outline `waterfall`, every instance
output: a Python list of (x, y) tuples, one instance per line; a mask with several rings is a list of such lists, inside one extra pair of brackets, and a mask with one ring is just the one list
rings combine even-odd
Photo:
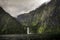
[(29, 32), (29, 27), (27, 27), (27, 34), (31, 34)]

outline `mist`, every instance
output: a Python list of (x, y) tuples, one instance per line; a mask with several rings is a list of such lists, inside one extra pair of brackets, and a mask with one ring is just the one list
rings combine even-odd
[(45, 3), (46, 4), (52, 0), (0, 0), (0, 6), (8, 13), (13, 17), (17, 18), (17, 16), (25, 13), (29, 13), (29, 12), (34, 10), (39, 7), (43, 4)]

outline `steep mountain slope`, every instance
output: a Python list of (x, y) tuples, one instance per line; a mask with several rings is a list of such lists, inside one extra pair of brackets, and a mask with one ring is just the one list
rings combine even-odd
[[(50, 3), (47, 4), (43, 4), (42, 6), (31, 12), (30, 12), (30, 14), (24, 14), (19, 16), (19, 15), (17, 19), (18, 19), (18, 21), (20, 21), (21, 22), (21, 24), (25, 25), (26, 26), (30, 27), (31, 32), (33, 32), (34, 33), (35, 32), (35, 33), (39, 33), (40, 34), (40, 33), (45, 33), (45, 32), (47, 33), (47, 32), (49, 32), (49, 33), (55, 33), (56, 32), (57, 33), (57, 32), (60, 32), (60, 30), (59, 30), (60, 28), (59, 28), (59, 21), (58, 21), (59, 19), (57, 19), (58, 18), (58, 15), (57, 14), (59, 14), (57, 13), (58, 12), (59, 6), (56, 5), (59, 5), (59, 2), (58, 2), (59, 0), (52, 0)], [(57, 11), (57, 12), (56, 11)], [(57, 18), (56, 17), (57, 17)], [(48, 31), (47, 31), (48, 30)]]
[[(12, 18), (10, 15), (5, 12), (1, 12), (0, 10), (0, 28), (1, 26), (0, 30), (1, 32), (0, 33), (4, 33), (5, 35), (5, 33), (8, 34), (9, 34), (13, 32), (14, 34), (17, 33), (15, 34), (20, 33), (26, 33), (26, 27), (30, 27), (30, 32), (32, 33), (43, 34), (47, 33), (54, 34), (59, 34), (60, 32), (60, 3), (59, 5), (60, 0), (53, 0), (49, 3), (48, 4), (44, 4), (40, 7), (33, 11), (32, 11), (28, 14), (19, 15), (17, 18), (18, 20), (16, 22), (16, 19)], [(20, 21), (20, 23), (17, 22)], [(0, 9), (1, 9), (1, 8), (0, 7)], [(7, 32), (7, 30), (8, 30), (8, 31)], [(21, 31), (20, 32), (20, 30), (21, 30)]]
[[(0, 34), (17, 34), (15, 33), (19, 34), (23, 34), (26, 33), (26, 29), (24, 29), (24, 28), (21, 24), (16, 21), (17, 20), (13, 18), (8, 14), (0, 7)], [(22, 31), (21, 32), (21, 30), (22, 30)]]

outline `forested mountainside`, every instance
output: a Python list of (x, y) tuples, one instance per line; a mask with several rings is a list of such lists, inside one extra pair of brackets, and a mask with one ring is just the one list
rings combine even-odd
[(16, 21), (17, 20), (13, 18), (8, 14), (0, 7), (0, 34), (17, 34), (15, 33), (20, 34), (25, 34), (26, 32), (25, 33), (26, 29), (24, 29), (24, 26), (20, 24), (20, 23)]
[[(60, 0), (52, 0), (50, 3), (47, 4), (44, 4), (41, 7), (38, 8), (36, 10), (32, 11), (29, 14), (23, 14), (23, 15), (20, 15), (17, 17), (18, 20), (15, 19), (13, 18), (8, 14), (2, 8), (0, 8), (0, 34), (22, 34), (23, 33), (23, 34), (26, 33), (26, 27), (30, 27), (30, 31), (31, 33), (37, 33), (37, 34), (45, 34), (45, 33), (57, 34), (60, 33), (60, 21), (59, 20), (60, 20), (60, 16), (59, 15), (60, 14), (60, 4), (59, 4)], [(18, 22), (18, 21), (20, 21)], [(19, 23), (19, 22), (21, 22)]]

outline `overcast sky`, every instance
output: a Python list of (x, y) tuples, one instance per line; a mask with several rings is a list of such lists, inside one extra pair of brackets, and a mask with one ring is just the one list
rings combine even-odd
[(11, 15), (11, 16), (16, 17), (19, 15), (26, 13), (28, 13), (33, 10), (34, 10), (40, 6), (44, 3), (47, 3), (51, 1), (49, 0), (0, 0), (0, 6), (7, 12)]

